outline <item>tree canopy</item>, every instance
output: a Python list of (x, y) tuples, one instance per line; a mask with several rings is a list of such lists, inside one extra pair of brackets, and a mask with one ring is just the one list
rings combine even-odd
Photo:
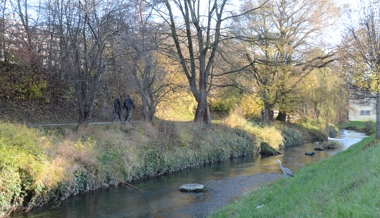
[[(113, 110), (107, 106), (117, 96), (124, 98), (128, 92), (134, 97), (140, 107), (139, 113), (146, 120), (153, 121), (158, 108), (179, 96), (178, 92), (189, 92), (194, 103), (188, 104), (196, 122), (207, 125), (211, 124), (210, 110), (229, 110), (236, 106), (245, 107), (249, 117), (259, 116), (257, 109), (264, 108), (267, 116), (270, 110), (276, 109), (280, 111), (279, 120), (285, 120), (287, 114), (294, 113), (317, 117), (318, 112), (328, 105), (316, 93), (329, 97), (325, 89), (327, 84), (319, 82), (328, 75), (336, 79), (332, 72), (344, 70), (331, 65), (336, 59), (336, 49), (324, 48), (324, 31), (334, 25), (340, 14), (340, 8), (331, 0), (302, 0), (298, 1), (268, 0), (243, 1), (238, 6), (233, 0), (182, 0), (134, 1), (124, 0), (110, 1), (106, 0), (73, 2), (69, 0), (58, 1), (42, 0), (36, 6), (27, 1), (9, 0), (2, 2), (1, 37), (1, 57), (3, 62), (25, 67), (21, 77), (12, 80), (14, 71), (3, 77), (15, 84), (12, 88), (0, 87), (7, 92), (0, 96), (3, 100), (17, 92), (23, 98), (43, 99), (47, 102), (57, 99), (75, 99), (79, 123), (86, 123), (91, 120), (95, 109)], [(360, 48), (375, 49), (362, 40), (366, 34), (365, 25), (361, 30), (355, 29), (346, 49), (359, 71), (368, 74), (373, 68), (366, 59), (370, 54), (360, 53)], [(371, 75), (359, 80), (368, 85)], [(345, 88), (339, 82), (339, 89)], [(329, 91), (338, 93), (338, 89)]]

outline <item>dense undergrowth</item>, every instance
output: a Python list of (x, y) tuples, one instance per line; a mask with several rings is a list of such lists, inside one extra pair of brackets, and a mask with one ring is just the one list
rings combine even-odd
[(131, 181), (178, 171), (191, 167), (226, 160), (230, 158), (253, 154), (259, 151), (261, 142), (267, 142), (274, 150), (280, 150), (285, 146), (295, 146), (309, 141), (322, 139), (328, 137), (324, 133), (314, 130), (308, 130), (300, 125), (282, 124), (278, 123), (263, 126), (246, 120), (236, 114), (232, 114), (219, 123), (207, 128), (203, 128), (191, 122), (178, 122), (160, 121), (152, 124), (148, 123), (129, 124), (115, 123), (111, 125), (105, 125), (81, 127), (69, 127), (31, 128), (21, 125), (0, 122), (0, 169), (1, 173), (0, 182), (0, 216), (4, 216), (15, 210), (28, 210), (47, 203), (58, 204), (70, 196), (106, 186), (124, 184)]
[(380, 145), (379, 141), (374, 140), (374, 133), (371, 136), (352, 146), (345, 151), (341, 152), (333, 157), (314, 164), (307, 165), (296, 172), (294, 177), (290, 178), (284, 178), (269, 185), (263, 186), (241, 198), (234, 203), (222, 209), (211, 215), (211, 217), (319, 217), (379, 217), (380, 213), (380, 198), (377, 191), (379, 188), (380, 176), (380, 159), (378, 158), (380, 154)]

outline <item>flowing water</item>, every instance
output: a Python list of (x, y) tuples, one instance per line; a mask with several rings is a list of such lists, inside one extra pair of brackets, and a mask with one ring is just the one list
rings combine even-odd
[[(45, 207), (37, 208), (30, 212), (13, 214), (10, 217), (46, 218), (98, 218), (109, 217), (114, 218), (137, 217), (205, 217), (214, 211), (232, 202), (239, 197), (263, 184), (269, 183), (285, 176), (281, 171), (278, 164), (275, 160), (278, 159), (297, 176), (297, 170), (306, 164), (317, 162), (326, 158), (330, 157), (356, 143), (366, 136), (362, 133), (342, 130), (339, 138), (329, 138), (330, 141), (335, 141), (339, 144), (339, 148), (334, 150), (314, 151), (316, 144), (306, 144), (301, 146), (286, 149), (281, 155), (268, 157), (257, 155), (234, 159), (222, 163), (212, 164), (146, 180), (132, 184), (139, 189), (131, 187), (115, 187), (105, 188), (70, 198), (63, 202), (61, 206), (54, 208)], [(188, 183), (200, 183), (205, 185), (206, 191), (201, 193), (183, 193), (178, 190), (180, 186)], [(317, 154), (311, 156), (304, 155), (308, 151), (313, 151)]]

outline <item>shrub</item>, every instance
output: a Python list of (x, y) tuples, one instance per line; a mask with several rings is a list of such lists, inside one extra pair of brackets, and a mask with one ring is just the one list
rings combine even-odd
[(294, 128), (284, 128), (281, 133), (284, 139), (284, 143), (283, 141), (285, 147), (291, 147), (298, 146), (306, 142), (304, 135), (305, 133), (300, 131), (297, 129), (293, 127)]
[(337, 149), (339, 145), (335, 142), (327, 142), (323, 144), (322, 147), (326, 149)]
[(45, 149), (50, 147), (50, 140), (37, 131), (23, 126), (0, 123), (0, 169), (1, 173), (0, 182), (0, 216), (8, 213), (18, 208), (22, 207), (31, 208), (45, 203), (45, 198), (49, 195), (52, 188), (56, 188), (59, 182), (64, 176), (62, 168), (58, 164), (50, 162), (49, 158), (46, 154)]
[(255, 138), (255, 140), (258, 144), (262, 142), (266, 142), (273, 148), (278, 151), (282, 148), (283, 144), (283, 137), (278, 129), (274, 126), (259, 126), (252, 122), (248, 122), (243, 116), (243, 112), (240, 108), (236, 108), (236, 109), (230, 112), (229, 116), (222, 120), (222, 124), (234, 128), (240, 128), (246, 132), (250, 135)]
[(327, 140), (328, 138), (326, 133), (315, 129), (310, 129), (307, 131), (311, 139), (314, 141), (322, 142)]
[(158, 129), (159, 135), (158, 133), (159, 138), (158, 142), (159, 141), (167, 145), (174, 144), (176, 144), (178, 140), (178, 135), (179, 135), (177, 126), (174, 123), (161, 121), (158, 125)]
[(279, 152), (274, 149), (270, 146), (269, 145), (269, 144), (265, 142), (261, 142), (260, 145), (260, 149), (259, 153), (263, 155), (266, 155), (275, 156), (279, 154)]
[(0, 61), (0, 79), (3, 83), (0, 83), (0, 98), (10, 100), (18, 100), (35, 99), (43, 97), (46, 90), (47, 82), (42, 78), (39, 75), (33, 67), (26, 65), (22, 65), (18, 64), (8, 63)]
[(355, 131), (367, 133), (367, 135), (369, 135), (373, 133), (375, 131), (376, 127), (376, 123), (372, 121), (349, 121), (349, 122), (342, 124), (341, 127), (342, 128), (349, 130), (353, 130)]
[(366, 134), (367, 132), (367, 135), (371, 135), (376, 130), (375, 123), (372, 121), (367, 121), (364, 123), (364, 127), (363, 130)]
[(338, 130), (337, 127), (330, 125), (328, 127), (328, 136), (334, 138), (336, 138), (338, 134)]
[[(151, 142), (143, 146), (139, 151), (139, 155), (141, 162), (141, 169), (139, 169), (139, 175), (148, 176), (158, 175), (181, 170), (188, 167), (201, 165), (226, 160), (230, 158), (245, 155), (249, 155), (254, 153), (256, 148), (256, 143), (254, 138), (241, 129), (237, 128), (232, 129), (217, 125), (212, 128), (207, 128), (203, 129), (198, 127), (194, 124), (184, 124), (182, 125), (176, 124), (177, 138), (178, 144), (173, 143), (169, 145), (158, 141)], [(171, 135), (170, 131), (164, 131), (162, 132)], [(163, 136), (161, 137), (165, 139), (167, 137)], [(170, 125), (174, 124), (166, 124)]]
[(326, 141), (328, 138), (328, 136), (325, 129), (326, 125), (320, 122), (318, 122), (313, 120), (303, 119), (299, 119), (301, 120), (297, 120), (297, 126), (298, 126), (303, 129), (304, 129), (309, 138), (308, 140), (319, 141), (319, 142)]
[(97, 154), (97, 158), (102, 172), (103, 172), (105, 178), (103, 182), (110, 184), (117, 185), (121, 181), (126, 181), (132, 179), (128, 167), (128, 156), (125, 151), (126, 151), (125, 147), (122, 143), (112, 144), (111, 142), (107, 142), (102, 145), (97, 145), (99, 146)]
[(241, 100), (241, 106), (244, 112), (244, 116), (247, 118), (251, 119), (256, 118), (261, 116), (262, 105), (255, 101), (258, 99), (254, 99), (249, 95), (244, 95)]

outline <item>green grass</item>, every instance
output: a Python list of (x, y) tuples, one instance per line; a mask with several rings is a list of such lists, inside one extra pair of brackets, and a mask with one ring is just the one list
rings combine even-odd
[(361, 121), (351, 121), (347, 122), (341, 125), (340, 127), (343, 128), (354, 128), (361, 129), (365, 127), (365, 122)]
[[(380, 217), (380, 197), (379, 193), (380, 187), (380, 143), (373, 142), (374, 136), (373, 135), (352, 146), (347, 150), (338, 154), (333, 157), (317, 163), (305, 166), (295, 173), (294, 177), (285, 178), (266, 186), (261, 187), (242, 198), (211, 215), (211, 217), (301, 217)], [(256, 208), (260, 205), (264, 205), (260, 208)]]
[(345, 123), (340, 126), (340, 128), (345, 129), (349, 129), (353, 130), (368, 133), (366, 134), (370, 135), (375, 132), (376, 128), (376, 123), (372, 121), (350, 121), (346, 123)]

